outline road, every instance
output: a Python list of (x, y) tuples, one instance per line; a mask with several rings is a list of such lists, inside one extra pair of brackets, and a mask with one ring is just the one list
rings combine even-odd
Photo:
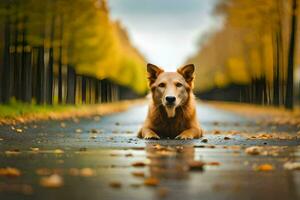
[[(300, 199), (300, 171), (284, 169), (284, 165), (287, 161), (300, 162), (300, 139), (296, 135), (299, 128), (291, 125), (274, 125), (257, 123), (257, 118), (246, 117), (241, 115), (204, 104), (200, 103), (197, 108), (198, 116), (202, 126), (206, 133), (202, 139), (185, 141), (173, 140), (146, 141), (136, 138), (136, 133), (144, 120), (147, 109), (146, 105), (133, 106), (127, 111), (106, 116), (58, 121), (54, 120), (0, 127), (0, 168), (5, 169), (9, 167), (16, 168), (21, 174), (6, 174), (0, 170), (0, 199), (6, 200), (13, 199), (19, 200), (34, 199), (42, 200), (63, 199), (81, 200), (86, 199), (124, 199), (128, 200), (153, 199), (256, 199)], [(281, 133), (289, 134), (290, 138), (250, 138), (255, 135)], [(250, 155), (245, 152), (246, 148), (255, 145), (261, 146), (263, 150), (257, 155)], [(59, 181), (42, 184), (43, 177), (48, 177), (53, 174), (58, 174)], [(196, 160), (204, 162), (204, 167), (196, 166), (196, 170), (192, 170), (188, 167)], [(266, 164), (273, 169), (260, 169), (261, 164)], [(154, 183), (146, 177), (154, 177)]]

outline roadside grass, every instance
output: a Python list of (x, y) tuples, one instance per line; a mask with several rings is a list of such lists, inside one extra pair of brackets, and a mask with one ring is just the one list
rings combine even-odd
[(39, 120), (58, 119), (62, 119), (78, 117), (86, 117), (96, 115), (105, 115), (123, 111), (127, 109), (131, 106), (139, 104), (144, 103), (144, 99), (138, 99), (136, 100), (130, 100), (122, 101), (111, 103), (107, 103), (87, 105), (38, 105), (34, 103), (31, 104), (27, 103), (23, 103), (12, 100), (7, 104), (0, 104), (0, 124), (11, 124), (21, 122), (27, 122)]
[(42, 114), (46, 114), (50, 112), (62, 112), (74, 109), (76, 109), (80, 108), (80, 106), (62, 105), (55, 105), (51, 106), (47, 105), (40, 105), (25, 103), (23, 103), (15, 101), (10, 101), (9, 103), (4, 105), (0, 105), (0, 118), (13, 118), (21, 116), (24, 116), (28, 114), (36, 114), (34, 113)]

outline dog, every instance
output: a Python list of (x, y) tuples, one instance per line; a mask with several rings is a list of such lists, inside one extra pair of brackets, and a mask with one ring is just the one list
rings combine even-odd
[(196, 111), (196, 104), (193, 92), (194, 79), (195, 75), (194, 74), (195, 68), (193, 64), (186, 65), (182, 67), (178, 68), (176, 72), (166, 72), (158, 66), (151, 64), (147, 64), (147, 69), (149, 85), (152, 98), (149, 107), (147, 117), (142, 127), (138, 133), (138, 138), (151, 139), (169, 138), (172, 139), (193, 139), (202, 137), (203, 132), (197, 120)]

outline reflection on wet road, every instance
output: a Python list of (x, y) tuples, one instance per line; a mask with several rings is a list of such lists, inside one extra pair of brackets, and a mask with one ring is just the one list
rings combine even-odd
[[(136, 138), (136, 133), (143, 120), (146, 110), (146, 106), (135, 107), (123, 113), (102, 117), (97, 117), (63, 121), (49, 121), (15, 126), (23, 129), (23, 133), (17, 133), (9, 126), (0, 127), (0, 193), (0, 199), (131, 199), (258, 199), (300, 199), (300, 174), (296, 164), (300, 162), (300, 141), (297, 135), (297, 127), (289, 126), (258, 125), (254, 119), (243, 117), (229, 112), (206, 106), (199, 105), (198, 110), (201, 123), (206, 132), (205, 139), (186, 141), (170, 140), (146, 141)], [(288, 135), (283, 138), (274, 136), (283, 131)], [(290, 162), (295, 165), (285, 165)]]

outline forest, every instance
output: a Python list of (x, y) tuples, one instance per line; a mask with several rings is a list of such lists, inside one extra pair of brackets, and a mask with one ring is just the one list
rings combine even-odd
[(118, 22), (110, 19), (108, 6), (106, 0), (1, 0), (0, 5), (0, 80), (0, 102), (7, 103), (13, 99), (21, 102), (43, 104), (73, 104), (107, 102), (119, 99), (121, 91), (130, 88), (137, 94), (144, 94), (147, 88), (145, 73), (145, 58), (131, 45), (125, 28)]
[(279, 106), (283, 105), (287, 108), (292, 109), (297, 102), (299, 105), (300, 95), (300, 57), (298, 56), (300, 52), (299, 45), (299, 9), (297, 0), (270, 0), (264, 1), (242, 0), (220, 0), (214, 10), (214, 15), (223, 21), (223, 25), (208, 32), (201, 39), (199, 43), (199, 51), (188, 59), (186, 63), (194, 63), (198, 66), (197, 71), (196, 88), (200, 97), (205, 99), (238, 101), (250, 103)]

